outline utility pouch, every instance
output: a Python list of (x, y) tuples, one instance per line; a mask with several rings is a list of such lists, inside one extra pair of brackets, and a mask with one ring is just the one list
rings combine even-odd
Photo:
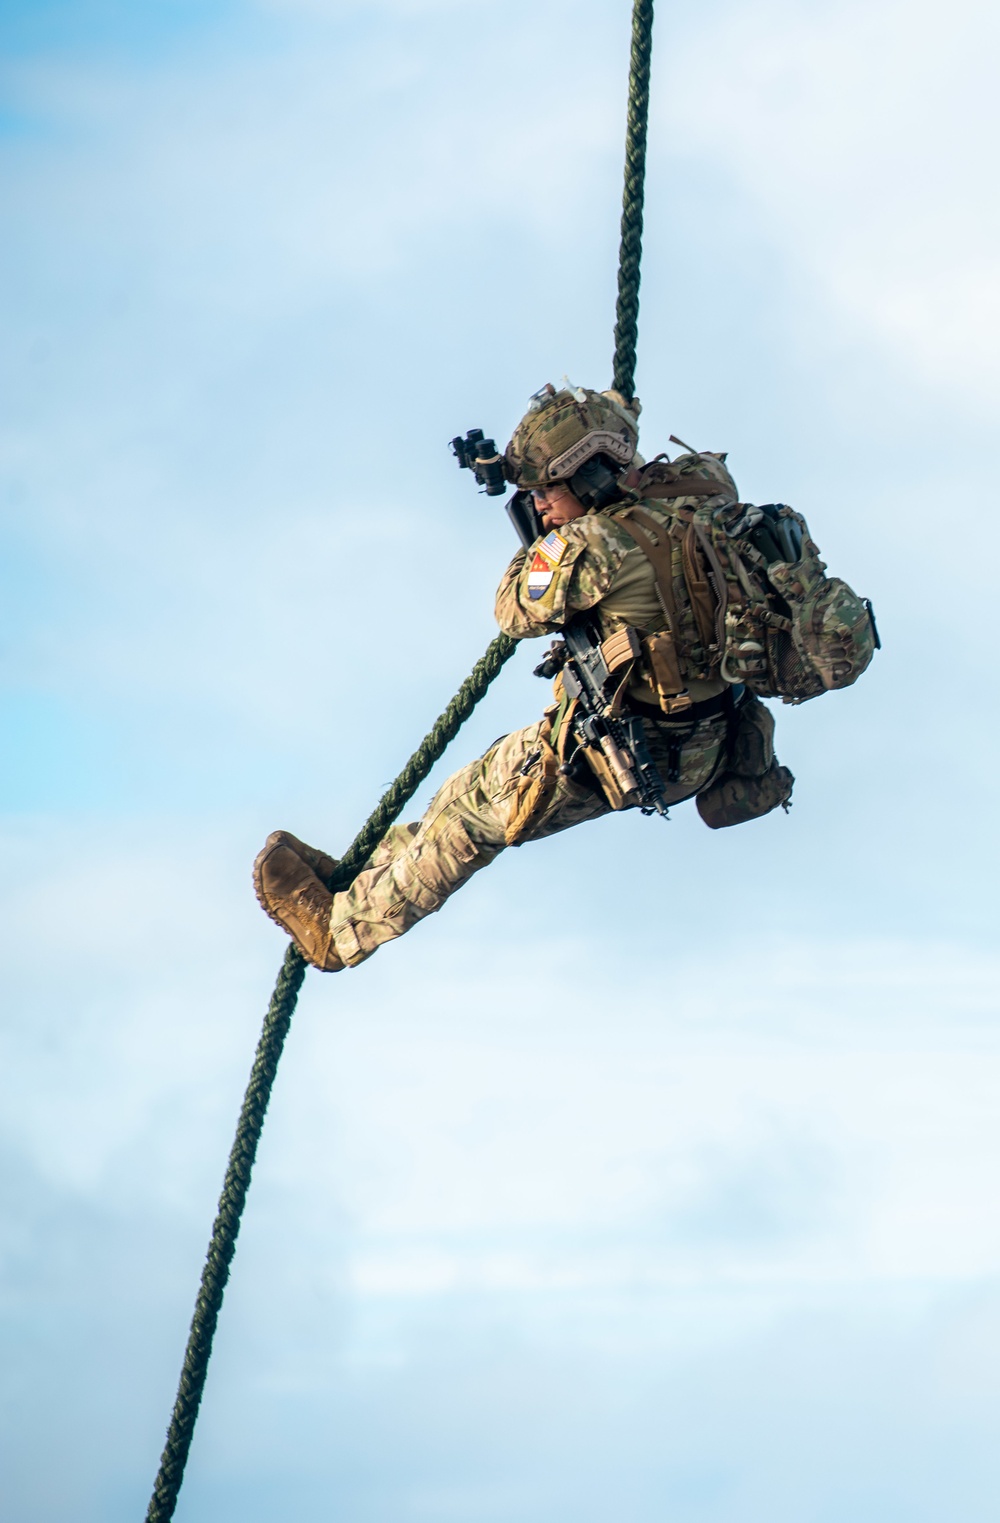
[(706, 651), (711, 651), (715, 645), (716, 633), (716, 601), (709, 579), (703, 551), (693, 524), (687, 527), (682, 544), (682, 560), (684, 579), (700, 640)]
[[(800, 649), (818, 675), (824, 689), (833, 690), (852, 685), (871, 662), (876, 647), (872, 621), (868, 606), (839, 578), (823, 578), (802, 597), (797, 629)], [(776, 572), (771, 581), (778, 582), (780, 576)]]
[(691, 707), (692, 700), (687, 692), (673, 635), (669, 630), (644, 636), (643, 645), (647, 663), (662, 711), (666, 714), (675, 714)]
[(505, 845), (510, 846), (519, 845), (549, 801), (556, 788), (560, 760), (549, 742), (543, 734), (538, 741), (539, 754), (529, 771), (522, 771), (516, 778), (510, 814), (505, 829)]
[(787, 809), (795, 780), (789, 769), (775, 762), (762, 777), (741, 777), (726, 772), (696, 798), (696, 807), (704, 823), (714, 830), (744, 823), (763, 816), (781, 805)]
[(602, 793), (611, 809), (617, 811), (630, 807), (635, 803), (637, 796), (635, 792), (624, 793), (608, 760), (596, 744), (581, 749), (580, 753), (594, 775)]
[(752, 688), (768, 689), (769, 671), (766, 629), (748, 608), (731, 608), (727, 610), (725, 618), (726, 641), (722, 675), (730, 683), (743, 683)]
[(602, 641), (601, 651), (610, 673), (614, 673), (625, 665), (634, 661), (641, 655), (642, 649), (639, 634), (630, 626), (626, 625)]
[(614, 676), (617, 684), (614, 692), (605, 692), (613, 712), (619, 713), (625, 695), (625, 691), (636, 662), (642, 656), (642, 644), (637, 630), (627, 625), (605, 639), (600, 646), (610, 676)]
[(794, 782), (792, 773), (776, 761), (773, 744), (775, 722), (770, 710), (754, 696), (748, 694), (738, 708), (730, 739), (726, 770), (696, 797), (696, 806), (703, 821), (711, 828), (716, 829), (744, 823), (767, 814), (780, 805), (787, 808)]
[(754, 696), (747, 694), (737, 709), (730, 739), (726, 771), (742, 777), (761, 778), (770, 770), (775, 760), (773, 737), (775, 728), (775, 719), (769, 708)]

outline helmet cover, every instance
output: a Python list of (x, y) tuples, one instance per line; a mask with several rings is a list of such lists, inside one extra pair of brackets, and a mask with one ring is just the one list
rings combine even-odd
[(639, 403), (636, 399), (629, 406), (617, 392), (598, 392), (582, 387), (566, 386), (558, 391), (550, 385), (534, 395), (527, 413), (517, 426), (505, 452), (506, 476), (523, 490), (565, 480), (596, 454), (605, 454), (622, 469), (632, 461), (637, 448)]

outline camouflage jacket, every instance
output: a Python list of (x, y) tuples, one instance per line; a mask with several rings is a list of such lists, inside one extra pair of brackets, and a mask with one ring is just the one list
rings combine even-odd
[[(796, 703), (831, 688), (850, 685), (868, 665), (874, 649), (874, 626), (867, 606), (839, 579), (830, 579), (802, 516), (783, 506), (779, 515), (793, 520), (803, 540), (800, 560), (768, 562), (745, 531), (748, 515), (722, 457), (705, 453), (645, 467), (636, 490), (597, 513), (590, 513), (547, 535), (513, 558), (498, 589), (495, 614), (503, 631), (519, 639), (558, 632), (577, 611), (592, 610), (604, 638), (628, 624), (647, 636), (666, 631), (681, 686), (696, 702), (739, 681), (761, 695)], [(631, 695), (655, 704), (665, 691), (647, 659), (632, 677)], [(658, 547), (662, 574), (659, 578), (643, 544)]]

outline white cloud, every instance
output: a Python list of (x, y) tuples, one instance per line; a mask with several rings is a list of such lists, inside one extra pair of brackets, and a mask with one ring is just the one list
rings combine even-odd
[(852, 336), (879, 340), (899, 364), (991, 413), (996, 407), (1000, 345), (1000, 219), (989, 188), (1000, 115), (993, 83), (1000, 46), (996, 14), (975, 0), (961, 0), (943, 17), (937, 6), (888, 0), (814, 8), (794, 0), (774, 0), (764, 8), (731, 7), (713, 25), (709, 52), (702, 32), (687, 37), (671, 58), (669, 82), (661, 77), (658, 140), (680, 158), (706, 157), (717, 172), (734, 179), (760, 225), (760, 236), (774, 247), (797, 281), (810, 278), (840, 310)]
[[(10, 1367), (19, 1446), (18, 1523), (81, 1522), (136, 1515), (143, 1504), (237, 1105), (284, 940), (253, 904), (248, 866), (266, 828), (284, 823), (337, 849), (491, 634), (488, 602), (506, 530), (468, 515), (442, 441), (492, 408), (505, 417), (558, 347), (606, 359), (620, 164), (626, 11), (407, 4), (352, 6), (272, 6), (282, 45), (224, 31), (203, 51), (140, 66), (44, 61), (19, 73), (13, 97), (47, 131), (6, 141), (2, 174), (11, 216), (8, 453), (16, 599), (25, 619), (5, 640), (10, 679), (100, 716), (114, 789), (97, 810), (68, 789), (4, 834), (4, 1134), (25, 1189), (13, 1194), (3, 1261), (28, 1338)], [(975, 897), (991, 884), (989, 650), (988, 558), (934, 536), (939, 488), (900, 450), (875, 462), (892, 476), (892, 540), (878, 560), (862, 518), (877, 486), (834, 515), (834, 470), (853, 492), (857, 458), (812, 463), (832, 528), (897, 614), (872, 685), (782, 720), (782, 748), (803, 775), (794, 815), (719, 841), (681, 815), (666, 828), (622, 819), (500, 862), (439, 917), (353, 975), (308, 979), (275, 1092), (225, 1315), (187, 1510), (383, 1519), (602, 1519), (623, 1509), (623, 1476), (636, 1477), (629, 1518), (730, 1522), (893, 1517), (879, 1487), (907, 1480), (899, 1517), (975, 1516), (993, 1435), (961, 1472), (933, 1445), (955, 1416), (969, 1434), (994, 1397), (996, 1230), (996, 963)], [(761, 248), (781, 277), (776, 320), (841, 322), (857, 356), (837, 384), (891, 362), (984, 409), (995, 378), (995, 213), (988, 206), (992, 23), (963, 3), (944, 26), (926, 8), (774, 5), (658, 18), (654, 169), (705, 180), (669, 246), (693, 280), (716, 242)], [(649, 419), (706, 359), (714, 414), (754, 431), (753, 340), (698, 344), (689, 353), (664, 345)], [(454, 748), (463, 759), (539, 706), (522, 660)], [(55, 1431), (75, 1458), (66, 1482), (40, 1483)], [(981, 499), (978, 466), (944, 461), (946, 486)], [(933, 1460), (930, 1484), (896, 1453), (900, 1437)], [(774, 407), (795, 414), (796, 376), (775, 378)], [(650, 230), (672, 226), (669, 197), (649, 204)], [(846, 1482), (815, 1434), (849, 1450)], [(734, 1475), (709, 1484), (724, 1448)], [(871, 1460), (866, 1423), (890, 1458)]]
[[(309, 979), (286, 1056), (263, 1164), (263, 1187), (291, 1217), (317, 1194), (336, 1208), (315, 1250), (342, 1260), (344, 1221), (350, 1221), (350, 1271), (359, 1294), (525, 1291), (572, 1285), (625, 1292), (638, 1286), (767, 1279), (810, 1284), (973, 1279), (997, 1271), (1000, 1234), (983, 1208), (1000, 1149), (994, 1106), (997, 957), (960, 944), (769, 938), (734, 941), (706, 983), (703, 943), (690, 928), (671, 955), (668, 992), (654, 947), (633, 957), (625, 1007), (617, 964), (591, 968), (587, 941), (572, 930), (542, 936), (510, 926), (503, 883), (478, 882), (438, 920), (357, 973)], [(48, 1180), (85, 1198), (148, 1199), (171, 1211), (214, 1187), (282, 943), (251, 898), (244, 830), (233, 823), (172, 839), (171, 827), (138, 822), (108, 828), (32, 824), (7, 835), (3, 918), (18, 953), (4, 975), (16, 1018), (5, 1036), (6, 1131)], [(485, 923), (521, 937), (518, 968), (476, 930)], [(620, 937), (610, 903), (604, 918), (610, 940)]]
[[(533, 49), (496, 14), (478, 18), (476, 39), (445, 16), (432, 29), (345, 26), (322, 37), (292, 33), (265, 55), (250, 45), (224, 61), (215, 53), (137, 71), (81, 62), (37, 63), (12, 74), (12, 107), (59, 132), (58, 152), (47, 136), (27, 140), (7, 162), (6, 187), (33, 238), (48, 221), (47, 261), (105, 259), (111, 247), (116, 267), (152, 286), (161, 298), (243, 316), (264, 302), (271, 319), (329, 295), (338, 283), (365, 286), (412, 256), (422, 237), (436, 246), (481, 223), (498, 239), (516, 229), (564, 246), (565, 220), (584, 212), (597, 164), (618, 178), (620, 97), (603, 58), (584, 30), (565, 31), (559, 7), (536, 16)], [(562, 68), (576, 88), (551, 91), (546, 59), (558, 40)], [(598, 21), (596, 38), (609, 31), (627, 46), (627, 30)], [(560, 168), (554, 178), (545, 169), (556, 143)], [(70, 231), (72, 241), (61, 248), (54, 227)]]

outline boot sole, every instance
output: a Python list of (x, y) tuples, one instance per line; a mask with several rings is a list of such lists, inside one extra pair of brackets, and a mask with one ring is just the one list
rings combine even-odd
[(252, 873), (255, 895), (260, 906), (271, 920), (281, 928), (287, 935), (291, 935), (289, 929), (271, 908), (265, 896), (262, 881), (262, 869), (267, 858), (276, 847), (285, 845), (295, 849), (292, 844), (295, 838), (282, 831), (275, 831), (270, 834), (254, 861)]
[[(329, 967), (325, 963), (317, 962), (300, 943), (292, 930), (271, 907), (265, 894), (262, 879), (263, 867), (273, 850), (283, 847), (293, 852), (329, 891), (329, 884), (324, 881), (329, 872), (321, 876), (316, 870), (319, 858), (336, 868), (338, 861), (308, 846), (289, 832), (279, 830), (271, 833), (255, 859), (252, 871), (253, 886), (258, 903), (265, 913), (292, 941), (304, 959), (312, 966), (323, 972), (339, 971), (345, 966), (338, 958), (337, 967)], [(330, 953), (336, 956), (331, 946)]]
[(290, 937), (306, 961), (321, 971), (330, 971), (314, 961), (296, 939), (291, 930), (270, 906), (265, 894), (262, 881), (262, 869), (268, 857), (274, 849), (284, 846), (290, 849), (314, 871), (312, 858), (314, 851), (288, 832), (279, 830), (271, 833), (266, 840), (264, 846), (255, 859), (252, 871), (253, 886), (258, 903), (268, 917)]

